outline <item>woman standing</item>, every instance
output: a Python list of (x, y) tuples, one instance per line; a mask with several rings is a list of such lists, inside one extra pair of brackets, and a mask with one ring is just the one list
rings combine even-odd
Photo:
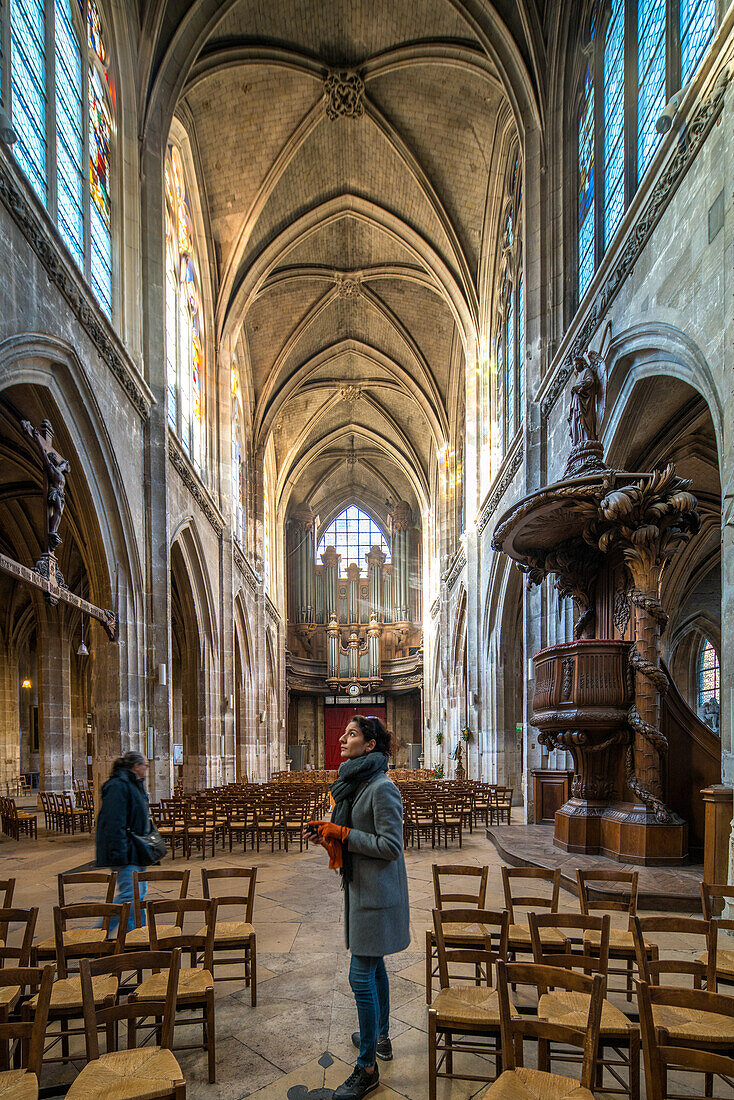
[[(140, 752), (130, 751), (115, 760), (110, 777), (102, 786), (101, 801), (96, 830), (96, 861), (98, 866), (106, 866), (117, 871), (117, 887), (115, 899), (117, 903), (130, 902), (128, 931), (135, 927), (133, 903), (133, 870), (141, 872), (145, 869), (138, 861), (141, 855), (137, 852), (135, 836), (146, 836), (150, 828), (150, 805), (144, 782), (148, 769), (147, 759)], [(141, 882), (139, 888), (141, 904), (144, 898), (147, 886)], [(110, 927), (110, 934), (116, 931), (117, 924), (113, 921)], [(146, 923), (145, 910), (142, 911), (142, 926)]]
[(355, 716), (348, 724), (340, 740), (342, 761), (337, 778), (331, 789), (335, 804), (331, 822), (308, 823), (330, 855), (329, 866), (340, 868), (345, 895), (345, 940), (352, 953), (349, 979), (358, 1010), (359, 1031), (351, 1037), (360, 1050), (354, 1071), (334, 1093), (334, 1100), (360, 1100), (379, 1086), (376, 1055), (387, 1061), (393, 1057), (389, 1034), (389, 984), (383, 956), (405, 950), (410, 943), (408, 886), (403, 851), (402, 799), (398, 789), (387, 776), (390, 735), (378, 717)]

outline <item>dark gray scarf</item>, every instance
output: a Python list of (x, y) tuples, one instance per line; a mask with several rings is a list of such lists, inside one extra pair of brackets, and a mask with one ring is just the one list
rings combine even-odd
[[(350, 827), (353, 803), (362, 788), (379, 774), (388, 772), (388, 759), (385, 753), (373, 751), (363, 756), (345, 761), (339, 768), (337, 780), (332, 784), (330, 791), (335, 803), (331, 818), (333, 824)], [(343, 864), (341, 871), (342, 886), (352, 879), (351, 856), (345, 843), (343, 849)]]

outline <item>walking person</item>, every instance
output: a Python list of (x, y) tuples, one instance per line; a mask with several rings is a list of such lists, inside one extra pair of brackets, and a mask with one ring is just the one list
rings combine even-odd
[[(115, 899), (117, 903), (130, 902), (128, 931), (135, 927), (133, 900), (133, 870), (144, 871), (145, 865), (138, 862), (141, 857), (136, 836), (145, 837), (150, 831), (150, 808), (145, 782), (149, 764), (140, 752), (130, 751), (114, 761), (110, 777), (101, 788), (101, 801), (96, 830), (96, 861), (98, 866), (110, 868), (117, 871), (117, 883)], [(139, 883), (139, 893), (141, 905), (145, 897), (147, 883)], [(117, 931), (117, 920), (112, 920), (109, 931), (110, 935)], [(142, 926), (146, 925), (146, 913), (142, 910)]]
[(403, 818), (401, 793), (387, 776), (390, 735), (378, 717), (354, 716), (340, 738), (342, 763), (331, 792), (335, 803), (331, 822), (310, 822), (307, 831), (330, 853), (329, 867), (340, 868), (345, 904), (345, 940), (352, 953), (349, 978), (358, 1011), (359, 1029), (351, 1038), (360, 1051), (353, 1073), (334, 1093), (334, 1100), (359, 1100), (379, 1087), (379, 1072), (375, 1058), (390, 1060), (393, 1052), (389, 1036), (389, 984), (383, 956), (406, 950), (410, 942), (408, 885), (403, 852)]

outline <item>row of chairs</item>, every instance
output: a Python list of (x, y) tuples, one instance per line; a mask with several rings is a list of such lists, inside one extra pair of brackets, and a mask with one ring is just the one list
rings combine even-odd
[[(0, 899), (6, 903), (0, 910), (0, 958), (22, 966), (55, 963), (56, 970), (48, 1016), (48, 1033), (43, 1057), (46, 1063), (75, 1061), (79, 1052), (70, 1045), (87, 1027), (78, 969), (79, 961), (143, 951), (167, 951), (177, 947), (188, 957), (189, 965), (182, 968), (176, 997), (177, 1023), (202, 1026), (201, 1043), (179, 1046), (175, 1049), (206, 1049), (209, 1081), (216, 1080), (215, 982), (233, 980), (232, 966), (242, 966), (253, 1008), (257, 1002), (257, 965), (256, 934), (252, 923), (257, 877), (257, 868), (201, 869), (202, 898), (189, 897), (190, 870), (156, 869), (133, 873), (133, 906), (113, 903), (117, 873), (100, 871), (63, 873), (58, 876), (58, 905), (54, 907), (54, 936), (34, 940), (38, 910), (11, 909), (14, 881), (0, 882)], [(139, 966), (137, 984), (131, 998), (159, 997), (164, 995), (165, 977), (154, 971), (145, 979)], [(0, 1010), (20, 1012), (26, 1020), (35, 1009), (35, 1001), (18, 987)], [(93, 981), (95, 1003), (100, 1007), (117, 991), (110, 977)], [(72, 900), (79, 891), (86, 897), (96, 889), (101, 900)], [(141, 899), (150, 888), (157, 895), (142, 903)], [(134, 927), (128, 930), (131, 915)]]
[(82, 789), (73, 795), (66, 793), (40, 792), (40, 797), (45, 827), (47, 831), (69, 834), (92, 831), (94, 816), (93, 798), (89, 791)]
[[(718, 931), (734, 924), (712, 917), (714, 903), (728, 888), (702, 886), (703, 918), (637, 917), (637, 873), (603, 869), (578, 872), (579, 913), (558, 913), (559, 873), (542, 869), (502, 868), (506, 908), (501, 913), (485, 910), (487, 867), (433, 866), (435, 908), (432, 927), (426, 931), (426, 998), (429, 1005), (429, 1099), (435, 1100), (438, 1079), (488, 1080), (487, 1076), (454, 1071), (455, 1056), (492, 1053), (499, 1074), (506, 1049), (501, 1043), (500, 1003), (492, 981), (493, 967), (506, 964), (508, 973), (521, 955), (530, 955), (535, 966), (554, 967), (586, 977), (597, 974), (602, 982), (603, 1002), (594, 1061), (596, 1093), (623, 1093), (635, 1100), (640, 1096), (640, 1028), (635, 1017), (608, 999), (610, 994), (622, 993), (628, 1005), (641, 982), (656, 988), (664, 975), (678, 983), (688, 974), (694, 990), (717, 994), (717, 981), (734, 978), (730, 956), (717, 952)], [(583, 1026), (590, 988), (566, 986), (526, 975), (511, 984), (534, 984), (538, 1002), (533, 1006), (512, 1001), (511, 1014), (529, 1013), (545, 1025)], [(708, 1028), (692, 1002), (681, 1001), (679, 1013), (664, 1019), (681, 1041), (691, 1034), (701, 1046), (722, 1048), (722, 1033)], [(541, 1068), (553, 1069), (553, 1061), (574, 1061), (568, 1052), (543, 1041)], [(734, 1048), (734, 998), (729, 998), (726, 1040)], [(627, 927), (611, 929), (610, 912), (624, 912)], [(624, 979), (618, 988), (609, 983), (615, 973)], [(440, 990), (434, 998), (433, 979), (438, 975)], [(669, 951), (670, 941), (676, 941), (677, 951)], [(541, 894), (541, 881), (551, 889)], [(528, 913), (523, 923), (519, 909)]]
[(437, 785), (434, 789), (426, 790), (426, 784), (412, 785), (401, 785), (404, 816), (404, 846), (421, 845), (421, 840), (430, 841), (432, 848), (457, 841), (460, 849), (463, 845), (463, 833), (467, 828), (471, 834), (474, 828), (482, 822), (487, 828), (490, 824), (510, 823), (513, 792), (510, 788), (480, 784), (444, 786)]
[(37, 821), (36, 814), (18, 808), (14, 798), (7, 797), (0, 797), (0, 826), (3, 834), (17, 841), (24, 835), (32, 839), (37, 839)]

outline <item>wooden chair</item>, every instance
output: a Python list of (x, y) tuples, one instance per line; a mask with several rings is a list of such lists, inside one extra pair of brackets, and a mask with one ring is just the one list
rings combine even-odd
[[(150, 943), (153, 951), (170, 950), (177, 946), (191, 955), (191, 965), (180, 970), (175, 1010), (201, 1010), (201, 1016), (178, 1018), (183, 1025), (202, 1023), (202, 1044), (179, 1046), (172, 1049), (206, 1049), (208, 1056), (208, 1074), (210, 1084), (216, 1081), (214, 980), (212, 971), (214, 939), (218, 899), (187, 899), (173, 901), (151, 901), (148, 905)], [(166, 975), (155, 974), (141, 983), (129, 999), (162, 997)], [(174, 936), (158, 935), (170, 922), (159, 918), (175, 913), (175, 924), (182, 928), (181, 934)], [(205, 926), (192, 934), (185, 924), (188, 914), (205, 918)], [(195, 966), (199, 954), (203, 954), (203, 968)]]
[[(442, 866), (434, 864), (432, 870), (435, 908), (442, 910), (448, 905), (459, 905), (464, 908), (473, 907), (484, 909), (485, 905), (488, 871), (488, 867), (478, 867), (471, 865), (446, 865)], [(432, 999), (433, 979), (438, 973), (438, 960), (434, 925), (426, 929), (426, 1003), (430, 1004)], [(464, 932), (464, 939), (460, 929), (452, 928), (450, 935), (452, 942), (463, 943), (469, 946), (477, 940), (477, 925), (474, 921)], [(483, 932), (479, 942), (483, 942)]]
[[(529, 925), (521, 923), (517, 911), (519, 909), (557, 913), (560, 887), (560, 868), (554, 870), (543, 868), (519, 867), (512, 868), (501, 866), (505, 904), (509, 915), (508, 948), (512, 960), (519, 953), (532, 954), (532, 943)], [(564, 949), (565, 937), (554, 928), (550, 927), (542, 933), (544, 941), (547, 945)], [(543, 882), (550, 886), (550, 894), (538, 893), (536, 884)], [(528, 894), (518, 891), (535, 890), (535, 893)]]
[[(607, 975), (620, 974), (624, 976), (623, 990), (628, 1001), (632, 1001), (634, 970), (636, 955), (631, 920), (636, 914), (638, 883), (638, 872), (628, 872), (612, 869), (597, 868), (589, 870), (576, 869), (579, 902), (582, 914), (588, 915), (595, 911), (623, 912), (627, 917), (624, 928), (610, 926), (609, 958), (622, 961), (625, 965), (615, 968), (609, 967)], [(621, 889), (606, 892), (602, 895), (594, 888), (595, 883), (610, 884)], [(586, 947), (595, 947), (598, 941), (596, 932), (589, 932)], [(621, 991), (611, 989), (607, 980), (607, 993)]]
[[(668, 1084), (668, 1070), (701, 1073), (705, 1074), (705, 1097), (713, 1096), (713, 1075), (720, 1075), (731, 1080), (734, 1076), (734, 1058), (730, 1055), (734, 1044), (734, 997), (708, 991), (651, 985), (637, 981), (637, 993), (644, 1055), (647, 1100), (667, 1100), (671, 1095)], [(699, 1035), (701, 1028), (710, 1036), (719, 1036), (717, 1043), (709, 1041), (702, 1047)]]
[[(306, 812), (306, 803), (301, 799), (287, 799), (283, 805), (283, 825), (285, 837), (285, 849), (288, 850), (289, 843), (297, 841), (299, 846), (299, 851), (303, 851), (304, 841), (303, 832), (307, 821)], [(308, 838), (305, 842), (308, 850)]]
[(287, 844), (283, 821), (283, 811), (281, 803), (273, 799), (258, 803), (255, 808), (255, 834), (256, 848), (259, 853), (261, 840), (266, 840), (269, 836), (271, 845), (271, 852), (274, 852), (275, 839), (277, 835), (279, 851), (283, 841)]
[[(503, 1064), (503, 1072), (489, 1088), (476, 1095), (484, 1100), (515, 1100), (535, 1098), (546, 1100), (593, 1100), (599, 1030), (603, 1004), (604, 984), (601, 974), (592, 976), (524, 963), (509, 964), (499, 960), (497, 984)], [(550, 1024), (547, 1020), (513, 1013), (509, 987), (527, 984), (542, 988), (551, 982), (571, 995), (580, 994), (588, 1007), (572, 1019)], [(582, 1049), (580, 1080), (548, 1072), (545, 1051), (549, 1043), (562, 1043)], [(527, 1037), (538, 1039), (538, 1069), (522, 1066), (522, 1041)]]
[[(734, 901), (734, 887), (726, 884), (713, 884), (701, 882), (701, 889), (703, 916), (706, 921), (717, 917), (717, 947), (715, 969), (717, 982), (734, 983), (734, 950), (729, 950), (723, 945), (727, 942), (721, 935), (721, 931), (730, 932), (734, 931), (734, 920), (720, 917), (726, 901)], [(707, 952), (700, 957), (704, 964), (708, 963)]]
[(242, 842), (243, 852), (246, 851), (248, 837), (253, 850), (255, 846), (255, 816), (253, 807), (243, 800), (238, 800), (230, 806), (227, 821), (227, 833), (229, 840), (229, 849), (232, 853), (234, 839)]
[(458, 837), (459, 848), (462, 849), (463, 816), (461, 806), (457, 807), (455, 803), (447, 799), (440, 799), (436, 806), (435, 828), (437, 841), (440, 848), (441, 838), (443, 834), (444, 847), (448, 848), (449, 836), (453, 844), (454, 836)]
[(513, 789), (500, 786), (494, 788), (494, 809), (498, 825), (511, 823), (512, 801), (513, 797)]
[[(609, 954), (610, 917), (607, 912), (601, 917), (573, 913), (537, 914), (531, 913), (529, 919), (535, 964), (592, 974), (597, 973), (603, 978), (605, 993)], [(599, 1035), (599, 1050), (595, 1091), (600, 1093), (627, 1094), (631, 1100), (640, 1100), (640, 1028), (605, 997), (602, 1007)], [(555, 990), (542, 992), (538, 1000), (537, 1015), (551, 1023), (566, 1022), (579, 1027), (587, 1009), (584, 994), (564, 992), (559, 993)], [(542, 930), (554, 927), (565, 937), (566, 943), (562, 951), (542, 941)], [(553, 1060), (564, 1062), (580, 1061), (579, 1056), (570, 1055), (564, 1050), (555, 1051), (549, 1043), (547, 1049), (548, 1064), (551, 1069)], [(607, 1087), (604, 1082), (604, 1069), (620, 1087)], [(573, 941), (580, 942), (580, 948), (573, 950)], [(620, 1075), (620, 1068), (626, 1072), (627, 1081)]]
[[(492, 981), (494, 965), (507, 954), (508, 913), (473, 909), (432, 910), (438, 954), (440, 990), (432, 1002), (428, 1013), (429, 1078), (429, 1100), (435, 1100), (438, 1078), (482, 1082), (492, 1079), (487, 1075), (454, 1072), (454, 1054), (477, 1054), (494, 1056), (498, 1073), (501, 1067), (500, 1027), (497, 994)], [(455, 944), (450, 937), (452, 930), (458, 926), (465, 929), (475, 923), (482, 936), (470, 946)], [(459, 978), (449, 973), (450, 965), (470, 968), (465, 977)]]
[[(48, 1023), (59, 1023), (59, 1032), (51, 1034), (44, 1050), (44, 1061), (66, 1063), (77, 1057), (70, 1052), (70, 1036), (84, 1033), (84, 1027), (71, 1027), (72, 1021), (85, 1019), (80, 974), (72, 972), (69, 965), (73, 960), (80, 961), (90, 957), (102, 958), (122, 952), (129, 915), (129, 902), (120, 904), (80, 903), (54, 908), (57, 977), (53, 984), (48, 1014)], [(66, 936), (68, 920), (100, 920), (108, 930), (113, 916), (119, 919), (117, 934), (112, 938), (84, 940), (76, 939), (68, 940)], [(95, 1003), (102, 1005), (113, 1001), (117, 992), (117, 983), (107, 975), (94, 979), (93, 988)], [(34, 996), (22, 1006), (22, 1013), (25, 1019), (36, 1010), (37, 1001)], [(60, 1042), (62, 1055), (50, 1059), (49, 1054)], [(88, 926), (80, 930), (88, 934), (97, 930)]]
[(0, 905), (5, 908), (10, 908), (12, 904), (16, 880), (14, 877), (6, 879), (0, 879)]
[[(105, 1100), (109, 1097), (133, 1097), (137, 1100), (185, 1100), (186, 1088), (183, 1073), (172, 1051), (175, 1010), (180, 968), (180, 949), (167, 952), (142, 952), (101, 960), (81, 960), (81, 979), (88, 1063), (81, 1071), (67, 1092), (67, 1100)], [(111, 979), (117, 986), (121, 973), (129, 969), (158, 971), (157, 991), (145, 996), (128, 997), (127, 1001), (99, 1006), (94, 999), (94, 979)], [(159, 1045), (137, 1047), (138, 1020), (161, 1019)], [(128, 1049), (118, 1049), (118, 1023), (127, 1020)], [(100, 1055), (98, 1031), (105, 1030), (107, 1050)]]
[[(250, 987), (252, 1008), (256, 1006), (256, 933), (252, 924), (256, 886), (257, 867), (249, 868), (224, 868), (213, 870), (202, 869), (202, 891), (205, 899), (211, 899), (211, 883), (216, 882), (243, 881), (247, 883), (247, 893), (234, 895), (226, 894), (216, 894), (218, 904), (215, 925), (211, 968), (214, 980), (227, 981), (233, 980), (232, 976), (224, 975), (217, 978), (214, 965), (244, 965), (245, 985)], [(235, 906), (242, 909), (244, 920), (220, 920), (219, 916), (225, 906)], [(200, 932), (206, 935), (206, 928), (201, 928)], [(229, 953), (238, 952), (233, 958)]]
[(185, 846), (186, 858), (190, 859), (193, 846), (201, 850), (202, 859), (206, 858), (207, 845), (211, 843), (211, 854), (214, 858), (217, 837), (221, 836), (223, 840), (224, 826), (217, 821), (214, 809), (208, 807), (192, 805), (189, 809), (185, 821)]
[[(29, 968), (33, 940), (38, 914), (38, 908), (26, 909), (3, 907), (0, 911), (0, 967), (4, 971), (6, 967)], [(11, 1013), (15, 1011), (20, 1001), (23, 991), (21, 987), (4, 984), (0, 986), (0, 1022), (7, 1022)]]
[[(68, 903), (67, 898), (68, 891), (71, 886), (87, 887), (100, 885), (105, 887), (103, 901), (107, 906), (113, 903), (116, 885), (117, 872), (88, 871), (86, 872), (62, 872), (57, 875), (57, 884), (59, 907), (64, 909)], [(109, 917), (107, 923), (100, 928), (66, 928), (65, 933), (65, 943), (79, 942), (103, 941), (107, 938), (109, 927)], [(34, 946), (32, 954), (33, 965), (37, 965), (44, 960), (52, 960), (56, 958), (56, 935), (43, 940)]]
[[(43, 1058), (43, 1050), (54, 969), (53, 964), (40, 968), (19, 967), (0, 970), (0, 999), (5, 999), (3, 995), (6, 988), (16, 988), (36, 990), (36, 1007), (32, 1019), (22, 1020), (16, 1016), (11, 1020), (6, 1018), (0, 1022), (0, 1097), (16, 1100), (37, 1100), (39, 1093), (39, 1082)], [(21, 1066), (11, 1070), (10, 1066), (13, 1061)]]
[[(634, 916), (633, 921), (633, 933), (636, 949), (637, 965), (641, 980), (653, 985), (660, 985), (662, 975), (675, 975), (674, 984), (681, 985), (683, 975), (690, 977), (693, 988), (700, 989), (705, 985), (709, 991), (716, 992), (717, 921), (705, 921), (700, 918), (669, 916), (656, 916), (641, 918)], [(654, 935), (665, 935), (666, 945), (661, 959), (661, 946), (653, 940)], [(674, 956), (671, 951), (670, 938), (679, 935), (679, 949)], [(700, 953), (697, 958), (689, 957), (697, 950), (696, 943), (698, 939)], [(680, 957), (683, 952), (688, 953), (688, 957)]]
[[(178, 884), (178, 901), (187, 898), (191, 870), (175, 871), (167, 869), (153, 868), (143, 872), (133, 870), (133, 909), (135, 928), (128, 932), (125, 941), (125, 951), (144, 950), (150, 946), (149, 931), (146, 922), (147, 903), (141, 904), (139, 887), (140, 883), (152, 884), (159, 889), (166, 884)], [(176, 924), (159, 928), (159, 934), (168, 938), (182, 934), (180, 928)]]

